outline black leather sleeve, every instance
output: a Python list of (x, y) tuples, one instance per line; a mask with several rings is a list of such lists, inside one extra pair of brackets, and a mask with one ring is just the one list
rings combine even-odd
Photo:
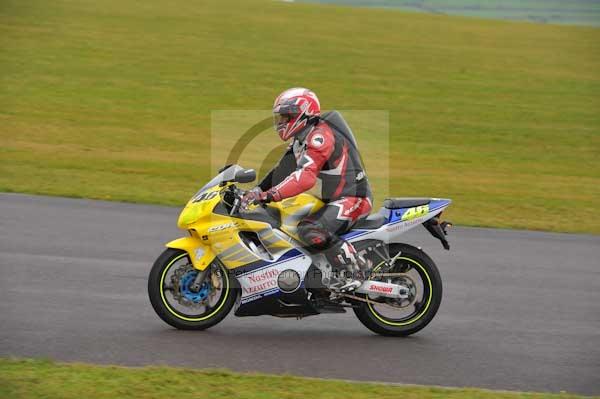
[(292, 174), (296, 169), (296, 160), (291, 145), (286, 152), (277, 164), (262, 180), (258, 185), (262, 191), (266, 191), (282, 182), (285, 178)]

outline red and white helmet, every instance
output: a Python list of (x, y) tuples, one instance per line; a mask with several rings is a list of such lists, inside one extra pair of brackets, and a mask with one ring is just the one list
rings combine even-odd
[(306, 128), (316, 117), (320, 116), (320, 103), (315, 93), (308, 89), (304, 88), (292, 88), (285, 91), (276, 98), (273, 107), (274, 124), (277, 132), (282, 140), (286, 141)]

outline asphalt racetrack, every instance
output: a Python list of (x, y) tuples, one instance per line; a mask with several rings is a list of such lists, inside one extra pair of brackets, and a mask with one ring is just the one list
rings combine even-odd
[(0, 193), (0, 321), (0, 356), (47, 357), (59, 360), (130, 365), (161, 364), (199, 368), (216, 367), (244, 371), (256, 371), (342, 379), (532, 391), (563, 391), (600, 395), (600, 236), (590, 236), (456, 227), (450, 234), (451, 252), (447, 252), (421, 226), (406, 234), (406, 242), (420, 245), (438, 263), (444, 283), (444, 298), (436, 319), (420, 333), (406, 339), (378, 337), (362, 326), (352, 313), (315, 316), (300, 320), (268, 317), (238, 318), (231, 315), (214, 328), (203, 332), (178, 331), (165, 324), (154, 314), (147, 297), (146, 280), (151, 264), (163, 249), (163, 243), (184, 234), (175, 227), (179, 209), (174, 208)]

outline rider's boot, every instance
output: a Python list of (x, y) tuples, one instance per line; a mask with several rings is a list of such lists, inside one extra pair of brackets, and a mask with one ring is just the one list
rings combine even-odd
[(347, 242), (343, 242), (335, 256), (336, 263), (339, 265), (340, 273), (339, 283), (332, 286), (331, 288), (340, 292), (348, 292), (353, 291), (362, 285), (363, 280), (359, 279), (361, 274), (368, 269), (368, 262), (360, 255), (356, 251), (352, 244)]

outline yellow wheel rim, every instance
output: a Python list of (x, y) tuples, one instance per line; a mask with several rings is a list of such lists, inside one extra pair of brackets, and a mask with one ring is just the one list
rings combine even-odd
[[(414, 264), (422, 270), (426, 278), (427, 283), (429, 288), (429, 295), (425, 306), (423, 310), (417, 315), (407, 321), (399, 322), (393, 322), (385, 319), (381, 316), (378, 313), (372, 306), (370, 301), (367, 304), (369, 309), (372, 314), (379, 320), (384, 323), (388, 325), (397, 326), (405, 326), (413, 323), (421, 318), (427, 311), (430, 305), (432, 298), (433, 294), (433, 290), (431, 280), (425, 268), (419, 263), (413, 259), (405, 257), (400, 257), (397, 259), (403, 259)], [(374, 270), (375, 271), (381, 266), (377, 266)]]
[(168, 311), (172, 314), (178, 318), (186, 321), (195, 322), (207, 320), (216, 315), (223, 306), (229, 294), (230, 287), (228, 274), (226, 270), (221, 266), (220, 267), (223, 274), (223, 278), (225, 285), (225, 293), (221, 302), (216, 309), (209, 314), (201, 317), (195, 318), (191, 318), (183, 316), (173, 309), (171, 307), (165, 297), (163, 287), (164, 280), (167, 272), (175, 262), (189, 254), (183, 253), (172, 260), (165, 268), (161, 276), (159, 289), (162, 301)]

